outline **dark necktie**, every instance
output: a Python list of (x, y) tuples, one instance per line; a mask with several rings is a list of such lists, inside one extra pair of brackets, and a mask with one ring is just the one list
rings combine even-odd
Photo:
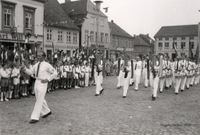
[(37, 68), (37, 72), (36, 77), (38, 77), (40, 66), (41, 62), (40, 61)]
[(177, 61), (177, 69), (178, 71), (178, 67), (179, 61)]
[(137, 68), (137, 64), (136, 62), (135, 69), (136, 71)]

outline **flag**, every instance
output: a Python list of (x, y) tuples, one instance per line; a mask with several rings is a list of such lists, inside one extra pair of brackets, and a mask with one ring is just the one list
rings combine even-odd
[(192, 60), (193, 58), (192, 45), (190, 41), (189, 42), (189, 56)]
[(198, 63), (199, 59), (199, 46), (200, 44), (198, 44), (196, 50), (195, 59), (196, 57), (196, 63)]
[(54, 46), (54, 43), (52, 41), (52, 46), (53, 52), (54, 54), (54, 48), (55, 50)]
[(173, 48), (175, 52), (177, 58), (178, 55), (177, 48), (177, 44), (176, 41), (175, 43), (173, 39)]

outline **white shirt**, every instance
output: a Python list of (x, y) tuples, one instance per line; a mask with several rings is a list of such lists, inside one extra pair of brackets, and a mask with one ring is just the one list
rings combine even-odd
[[(35, 65), (34, 64), (32, 68), (28, 69), (26, 69), (26, 73), (30, 75), (31, 75), (35, 74), (36, 78), (36, 80), (43, 80), (47, 79), (49, 81), (54, 80), (52, 79), (56, 78), (57, 74), (56, 70), (48, 63), (46, 61), (42, 61), (39, 68), (39, 73), (38, 70), (38, 64), (41, 62), (37, 62)], [(38, 75), (37, 77), (37, 73), (38, 71)]]

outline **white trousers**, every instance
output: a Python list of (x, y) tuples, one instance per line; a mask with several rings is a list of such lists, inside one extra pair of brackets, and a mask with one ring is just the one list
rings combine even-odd
[(35, 104), (31, 117), (31, 119), (39, 120), (40, 115), (44, 115), (50, 112), (50, 110), (45, 99), (45, 97), (47, 89), (47, 83), (41, 83), (41, 81), (40, 80), (36, 80), (34, 87), (35, 94), (36, 100)]
[(103, 88), (102, 87), (103, 78), (102, 74), (98, 75), (97, 74), (96, 80), (97, 78), (96, 83), (96, 94), (100, 94), (100, 92)]
[(127, 78), (124, 78), (123, 91), (123, 96), (126, 96), (127, 94), (130, 82), (130, 76), (131, 78), (130, 73), (128, 73)]
[(89, 73), (85, 73), (85, 86), (87, 87), (89, 84)]
[(187, 77), (186, 83), (186, 87), (189, 88), (190, 87), (190, 83), (192, 78), (190, 77), (191, 76)]
[(195, 76), (193, 75), (191, 79), (191, 80), (190, 84), (193, 85), (194, 84)]
[(153, 81), (153, 96), (156, 97), (157, 97), (158, 88), (159, 84), (159, 77), (157, 76), (153, 79), (152, 83)]
[(180, 86), (181, 82), (181, 78), (180, 77), (176, 77), (178, 78), (175, 78), (175, 93), (178, 93), (179, 91)]
[(166, 80), (164, 76), (163, 78), (160, 79), (160, 91), (163, 92), (165, 81)]
[(124, 71), (123, 73), (121, 69), (117, 78), (117, 87), (121, 87), (123, 85), (123, 81)]
[(135, 70), (135, 89), (138, 90), (138, 87), (140, 83), (141, 74), (141, 70)]
[(143, 79), (142, 80), (144, 84), (145, 87), (148, 87), (149, 83), (149, 81), (147, 77), (147, 69), (145, 68), (142, 73), (143, 78), (142, 76)]
[(180, 85), (181, 90), (185, 90), (185, 88), (187, 77), (183, 77), (181, 80), (181, 87)]

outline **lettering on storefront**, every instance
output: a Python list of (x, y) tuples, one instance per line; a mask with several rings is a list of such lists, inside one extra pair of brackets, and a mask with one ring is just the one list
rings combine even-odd
[(16, 36), (13, 36), (9, 33), (0, 32), (0, 39), (3, 40), (18, 40), (22, 41), (24, 36), (22, 33), (17, 33)]
[(7, 33), (1, 33), (0, 31), (0, 39), (9, 39), (9, 37)]

